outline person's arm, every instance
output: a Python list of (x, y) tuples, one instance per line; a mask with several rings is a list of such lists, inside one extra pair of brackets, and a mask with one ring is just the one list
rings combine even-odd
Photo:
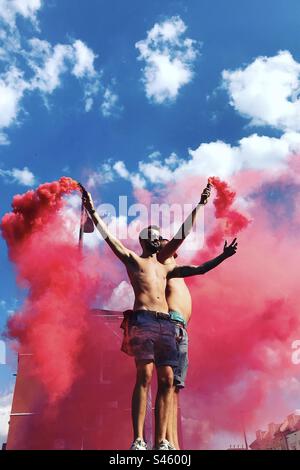
[(231, 244), (227, 246), (227, 241), (225, 241), (223, 253), (213, 259), (198, 266), (177, 266), (172, 269), (168, 274), (168, 279), (175, 278), (180, 278), (189, 277), (197, 275), (201, 275), (213, 269), (223, 262), (226, 259), (230, 257), (236, 253), (237, 247), (237, 243), (236, 238), (231, 242)]
[(116, 255), (121, 261), (125, 263), (131, 258), (132, 252), (123, 245), (121, 241), (116, 238), (109, 230), (107, 226), (95, 209), (91, 194), (87, 192), (83, 186), (79, 184), (82, 192), (82, 196), (84, 205), (86, 209), (90, 215), (96, 227), (104, 239)]
[(196, 219), (196, 217), (201, 207), (202, 207), (207, 203), (210, 196), (211, 185), (208, 183), (206, 187), (201, 194), (201, 198), (199, 202), (190, 215), (189, 215), (173, 238), (166, 244), (158, 254), (157, 259), (161, 262), (163, 262), (170, 257), (174, 255), (185, 239), (190, 233), (192, 229)]

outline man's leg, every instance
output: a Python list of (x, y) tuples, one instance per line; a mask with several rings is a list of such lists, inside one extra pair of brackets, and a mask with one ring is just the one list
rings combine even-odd
[(179, 390), (177, 387), (173, 387), (173, 391), (171, 408), (168, 421), (166, 438), (172, 446), (178, 450), (180, 450), (180, 448), (178, 436), (178, 416)]
[(170, 416), (170, 429), (170, 441), (177, 450), (181, 450), (180, 449), (178, 434), (178, 417), (179, 397), (179, 393), (180, 389), (184, 388), (188, 365), (188, 335), (186, 329), (182, 328), (183, 327), (176, 325), (176, 332), (177, 342), (179, 350), (179, 359), (178, 366), (175, 370), (175, 374), (174, 381), (176, 385), (174, 392), (172, 411), (172, 419)]
[(173, 410), (172, 417), (172, 432), (173, 430), (172, 439), (172, 443), (177, 450), (180, 450), (180, 448), (178, 436), (178, 415), (179, 395), (179, 390), (180, 389), (176, 388), (175, 389), (173, 397), (173, 407), (172, 412)]
[(143, 439), (144, 424), (145, 420), (148, 390), (151, 383), (152, 376), (153, 370), (153, 362), (148, 362), (143, 361), (139, 362), (136, 362), (136, 368), (137, 370), (135, 387), (134, 388), (132, 398), (132, 421), (133, 425), (134, 441), (138, 438)]
[(175, 387), (173, 387), (173, 391), (172, 398), (171, 402), (170, 409), (169, 417), (167, 427), (166, 439), (168, 440), (171, 445), (174, 445), (173, 432), (173, 426), (174, 400)]
[(159, 445), (166, 437), (169, 415), (171, 411), (173, 391), (173, 383), (174, 377), (173, 370), (171, 366), (161, 366), (157, 368), (158, 389), (155, 406), (155, 446), (158, 447)]

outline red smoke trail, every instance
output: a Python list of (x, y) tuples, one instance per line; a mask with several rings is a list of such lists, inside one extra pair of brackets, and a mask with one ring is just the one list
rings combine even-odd
[(69, 178), (61, 178), (58, 182), (42, 184), (36, 191), (30, 191), (25, 194), (15, 196), (12, 203), (13, 211), (3, 217), (1, 225), (2, 234), (7, 243), (10, 257), (16, 267), (19, 283), (28, 289), (28, 296), (20, 312), (11, 317), (8, 324), (8, 333), (10, 337), (18, 340), (20, 349), (34, 354), (34, 365), (32, 372), (46, 388), (50, 401), (54, 401), (68, 391), (78, 373), (76, 360), (82, 346), (83, 336), (85, 330), (87, 309), (99, 289), (100, 276), (94, 255), (83, 256), (70, 233), (66, 231), (62, 211), (64, 203), (63, 196), (78, 189), (77, 183)]
[(43, 184), (38, 187), (36, 191), (31, 190), (22, 195), (16, 195), (13, 199), (12, 205), (13, 211), (2, 218), (1, 227), (3, 238), (6, 240), (11, 258), (14, 259), (21, 245), (31, 234), (44, 228), (46, 224), (50, 222), (52, 217), (62, 208), (63, 204), (62, 195), (69, 194), (74, 190), (78, 190), (78, 186), (76, 182), (70, 178), (63, 177), (58, 181)]
[(247, 217), (237, 210), (231, 208), (236, 198), (236, 194), (225, 181), (221, 181), (218, 177), (210, 177), (209, 180), (212, 185), (216, 189), (217, 195), (213, 202), (215, 207), (215, 217), (219, 222), (212, 233), (207, 237), (206, 243), (209, 248), (214, 248), (220, 245), (220, 244), (224, 238), (236, 236), (239, 232), (247, 227), (250, 221)]

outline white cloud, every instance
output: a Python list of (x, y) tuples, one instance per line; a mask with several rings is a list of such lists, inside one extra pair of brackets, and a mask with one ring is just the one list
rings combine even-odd
[(1, 132), (0, 133), (0, 146), (3, 145), (9, 145), (10, 143), (10, 142), (7, 135), (5, 133)]
[[(240, 139), (240, 145), (239, 152), (243, 169), (255, 169), (262, 170), (266, 169), (271, 172), (276, 171), (281, 171), (286, 167), (287, 159), (296, 147), (290, 141), (290, 134), (283, 135), (280, 139), (264, 136), (260, 136), (254, 134), (249, 137)], [(300, 149), (299, 144), (297, 149)]]
[(134, 188), (144, 188), (146, 183), (144, 177), (137, 173), (130, 175), (129, 180)]
[(25, 18), (34, 18), (38, 10), (41, 8), (42, 4), (42, 0), (10, 0), (10, 3), (14, 5), (15, 11), (20, 14)]
[(208, 176), (215, 174), (221, 177), (226, 177), (240, 169), (241, 165), (238, 148), (232, 147), (224, 142), (220, 141), (203, 143), (195, 150), (189, 150), (189, 154), (190, 158), (185, 160), (176, 158), (172, 155), (164, 159), (159, 160), (155, 159), (149, 162), (143, 161), (139, 162), (139, 170), (148, 181), (153, 184), (164, 184), (169, 182), (178, 180), (184, 177), (199, 175)]
[(234, 174), (242, 170), (252, 169), (267, 170), (271, 172), (277, 172), (286, 167), (288, 157), (295, 151), (297, 147), (294, 134), (287, 133), (280, 138), (275, 138), (254, 134), (241, 139), (237, 146), (232, 146), (221, 141), (202, 144), (195, 150), (188, 150), (191, 158), (188, 162), (183, 164), (175, 170), (175, 178), (182, 177), (189, 174), (216, 175), (225, 178)]
[(181, 164), (182, 160), (180, 160), (175, 152), (172, 152), (168, 158), (167, 156), (166, 162), (169, 167), (174, 167), (174, 168), (180, 164)]
[(18, 169), (14, 168), (11, 172), (12, 176), (17, 183), (27, 186), (33, 186), (35, 183), (35, 177), (33, 173), (26, 167), (24, 167), (23, 170)]
[(230, 97), (232, 106), (241, 114), (251, 119), (251, 124), (256, 125), (269, 125), (285, 131), (288, 130), (300, 131), (300, 101), (299, 97), (300, 89), (300, 63), (296, 62), (289, 51), (280, 51), (276, 56), (270, 57), (258, 57), (249, 65), (243, 69), (239, 69), (232, 71), (224, 70), (222, 74), (225, 86), (228, 90)]
[[(85, 108), (88, 112), (92, 107), (94, 99), (100, 89), (100, 73), (97, 73), (94, 68), (94, 60), (96, 56), (82, 41), (78, 40), (74, 41), (73, 44), (57, 44), (53, 46), (47, 41), (36, 38), (32, 38), (27, 43), (29, 50), (23, 49), (22, 56), (33, 72), (32, 77), (25, 80), (23, 71), (14, 65), (5, 72), (0, 75), (0, 145), (7, 145), (9, 142), (8, 138), (3, 129), (7, 128), (16, 123), (21, 107), (21, 102), (25, 92), (30, 93), (38, 91), (44, 95), (51, 94), (62, 84), (62, 76), (67, 73), (72, 74), (81, 81), (84, 90)], [(11, 62), (16, 62), (16, 58), (11, 49), (3, 51), (8, 53)], [(4, 42), (6, 36), (4, 35), (2, 39)]]
[(31, 20), (34, 24), (36, 21), (36, 15), (38, 11), (42, 6), (43, 3), (42, 0), (0, 0), (0, 18), (7, 23), (11, 27), (15, 27), (16, 16), (20, 15), (27, 19)]
[(101, 87), (100, 80), (100, 73), (98, 73), (93, 80), (85, 82), (84, 87), (85, 107), (85, 111), (87, 112), (91, 111), (92, 108), (94, 103), (94, 99), (98, 93)]
[(134, 188), (142, 188), (145, 186), (146, 182), (143, 176), (138, 172), (134, 173), (130, 173), (123, 161), (116, 161), (114, 164), (110, 159), (106, 163), (102, 164), (98, 170), (90, 173), (88, 178), (87, 187), (91, 189), (98, 186), (115, 181), (116, 177), (117, 176), (130, 182)]
[(33, 186), (36, 182), (36, 180), (34, 174), (26, 167), (25, 166), (22, 170), (15, 168), (11, 170), (1, 170), (0, 168), (0, 176), (1, 176), (7, 181), (11, 183), (13, 182), (25, 186), (29, 186), (29, 187)]
[(0, 397), (0, 443), (2, 442), (6, 442), (8, 431), (8, 424), (10, 415), (13, 396), (13, 392), (9, 392)]
[(88, 179), (87, 186), (90, 189), (94, 187), (99, 185), (108, 183), (113, 181), (114, 179), (114, 173), (110, 164), (111, 163), (105, 163), (100, 166), (99, 170), (95, 171), (90, 174)]
[(113, 115), (115, 116), (119, 114), (122, 110), (123, 108), (118, 104), (119, 100), (119, 99), (118, 95), (114, 92), (108, 87), (107, 89), (106, 87), (103, 97), (103, 101), (101, 107), (102, 115), (105, 117), (109, 117)]
[(80, 39), (75, 39), (68, 44), (53, 44), (37, 37), (27, 38), (24, 31), (20, 32), (16, 20), (18, 16), (30, 21), (37, 29), (37, 14), (44, 4), (44, 0), (0, 0), (0, 53), (0, 61), (5, 63), (6, 70), (0, 74), (0, 145), (9, 145), (9, 139), (3, 129), (10, 127), (17, 122), (17, 118), (21, 108), (21, 102), (26, 91), (27, 95), (40, 92), (46, 106), (50, 103), (47, 95), (50, 95), (63, 84), (63, 79), (73, 77), (79, 80), (83, 90), (84, 110), (90, 112), (99, 93), (104, 93), (104, 100), (102, 106), (102, 113), (108, 116), (122, 109), (117, 103), (119, 97), (108, 88), (105, 93), (102, 84), (102, 71), (95, 70), (95, 61), (98, 57), (92, 49)]
[(101, 109), (103, 116), (107, 117), (111, 115), (112, 114), (112, 110), (115, 106), (118, 100), (118, 96), (112, 92), (109, 88), (107, 88), (104, 93), (104, 98), (103, 102), (101, 106)]
[(88, 48), (86, 44), (80, 40), (76, 40), (73, 44), (74, 53), (75, 57), (75, 65), (72, 72), (77, 78), (81, 78), (85, 76), (95, 76), (96, 72), (94, 66), (94, 62), (97, 56), (94, 53), (90, 48)]
[(67, 61), (72, 61), (73, 57), (73, 50), (71, 45), (58, 44), (52, 47), (50, 43), (36, 38), (34, 38), (29, 41), (31, 47), (31, 51), (28, 55), (28, 62), (34, 72), (34, 77), (31, 82), (31, 89), (38, 89), (42, 92), (51, 94), (61, 83), (60, 79), (61, 75), (67, 71)]
[(85, 108), (87, 112), (91, 110), (94, 102), (94, 98), (98, 93), (100, 89), (100, 77), (101, 73), (96, 71), (94, 67), (94, 62), (97, 56), (94, 53), (85, 43), (80, 40), (76, 40), (71, 44), (57, 44), (53, 47), (49, 42), (34, 38), (29, 41), (32, 50), (26, 54), (28, 63), (34, 72), (34, 76), (31, 82), (31, 89), (40, 91), (45, 94), (52, 94), (61, 84), (63, 74), (70, 73), (80, 80), (84, 88)]
[(109, 161), (101, 165), (97, 171), (91, 172), (88, 179), (87, 186), (90, 189), (94, 188), (94, 187), (113, 182), (116, 178), (118, 176), (130, 182), (134, 188), (141, 188), (145, 186), (145, 180), (140, 173), (130, 173), (126, 167), (125, 163), (122, 161), (118, 161), (112, 164), (111, 159)]
[(20, 103), (27, 85), (23, 78), (23, 73), (17, 68), (12, 66), (9, 70), (0, 77), (0, 135), (1, 133), (0, 143), (7, 144), (8, 142), (6, 135), (1, 130), (9, 127), (16, 121), (20, 110)]
[(300, 152), (300, 133), (292, 132), (287, 132), (279, 138), (270, 137), (253, 134), (240, 140), (235, 147), (222, 141), (218, 141), (200, 144), (195, 150), (189, 149), (189, 159), (179, 159), (176, 154), (172, 154), (168, 157), (164, 159), (158, 159), (159, 154), (154, 158), (147, 161), (140, 161), (138, 166), (140, 171), (130, 173), (122, 161), (116, 162), (112, 167), (119, 176), (129, 181), (133, 184), (133, 179), (141, 178), (143, 188), (147, 181), (154, 185), (157, 184), (165, 184), (169, 182), (175, 182), (191, 176), (203, 176), (207, 177), (215, 175), (221, 178), (227, 178), (243, 170), (255, 169), (260, 170), (268, 170), (270, 174), (279, 172), (283, 170), (287, 167), (288, 159), (292, 154)]
[(11, 63), (12, 54), (16, 54), (20, 52), (21, 46), (21, 40), (20, 35), (17, 29), (10, 30), (9, 28), (2, 28), (0, 31), (0, 60), (3, 62)]
[(125, 165), (123, 161), (117, 161), (114, 165), (113, 167), (119, 176), (125, 179), (128, 179), (130, 175), (130, 174)]
[(29, 84), (24, 79), (23, 71), (16, 66), (17, 62), (16, 58), (21, 49), (21, 36), (16, 24), (16, 18), (18, 14), (24, 18), (32, 21), (36, 26), (36, 15), (42, 4), (42, 0), (0, 0), (0, 60), (6, 63), (0, 76), (0, 145), (7, 145), (10, 143), (6, 133), (2, 130), (16, 123), (21, 108), (20, 104), (25, 90), (29, 88)]
[(138, 173), (130, 173), (127, 169), (124, 162), (122, 161), (117, 161), (113, 166), (113, 170), (122, 178), (131, 182), (132, 186), (136, 188), (143, 188), (145, 185), (145, 180), (143, 176)]
[(173, 173), (166, 160), (162, 163), (163, 162), (154, 159), (151, 163), (139, 162), (139, 170), (144, 176), (146, 178), (152, 183), (164, 183), (172, 179)]
[(161, 103), (175, 100), (179, 92), (180, 88), (190, 82), (193, 77), (193, 64), (197, 56), (196, 41), (183, 37), (187, 27), (180, 17), (175, 16), (161, 23), (156, 23), (150, 31), (148, 31), (147, 38), (136, 43), (135, 45), (140, 54), (138, 59), (144, 61), (146, 65), (143, 70), (143, 80), (145, 87), (147, 97), (157, 103)]
[(161, 152), (157, 151), (155, 151), (151, 152), (148, 156), (149, 159), (155, 159), (153, 160), (160, 158), (161, 156)]

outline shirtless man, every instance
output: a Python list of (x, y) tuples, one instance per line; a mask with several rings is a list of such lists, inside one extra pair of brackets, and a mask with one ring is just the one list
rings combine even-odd
[(91, 195), (80, 185), (84, 204), (98, 230), (112, 250), (125, 266), (134, 291), (135, 299), (133, 310), (128, 320), (129, 346), (131, 353), (135, 358), (137, 372), (135, 385), (132, 398), (132, 416), (134, 435), (134, 439), (131, 449), (140, 450), (147, 450), (146, 444), (143, 439), (143, 431), (146, 411), (147, 393), (152, 375), (154, 363), (157, 371), (158, 387), (155, 410), (155, 445), (157, 449), (167, 450), (169, 445), (166, 439), (167, 425), (172, 400), (174, 375), (173, 368), (178, 366), (178, 351), (175, 326), (170, 320), (169, 310), (165, 294), (168, 272), (173, 266), (163, 263), (174, 254), (191, 230), (197, 214), (201, 206), (205, 205), (210, 194), (210, 186), (206, 187), (201, 196), (201, 200), (184, 223), (173, 239), (167, 243), (164, 249), (160, 250), (160, 227), (150, 226), (140, 232), (139, 240), (142, 248), (142, 254), (138, 255), (124, 246), (110, 231), (95, 209)]
[[(171, 321), (176, 325), (176, 334), (179, 350), (179, 362), (178, 367), (174, 369), (174, 392), (172, 398), (172, 406), (168, 421), (167, 432), (166, 437), (169, 443), (169, 450), (180, 449), (179, 445), (177, 425), (178, 419), (177, 414), (179, 398), (178, 397), (179, 391), (184, 388), (188, 364), (188, 336), (186, 328), (191, 316), (192, 310), (192, 299), (188, 288), (183, 278), (200, 274), (204, 274), (217, 266), (225, 260), (235, 254), (237, 249), (236, 237), (228, 247), (226, 240), (225, 242), (222, 254), (211, 260), (199, 266), (178, 266), (175, 260), (176, 254), (165, 261), (165, 265), (174, 268), (169, 271), (166, 292), (166, 297), (171, 317)], [(164, 238), (161, 242), (161, 249), (169, 242)]]

